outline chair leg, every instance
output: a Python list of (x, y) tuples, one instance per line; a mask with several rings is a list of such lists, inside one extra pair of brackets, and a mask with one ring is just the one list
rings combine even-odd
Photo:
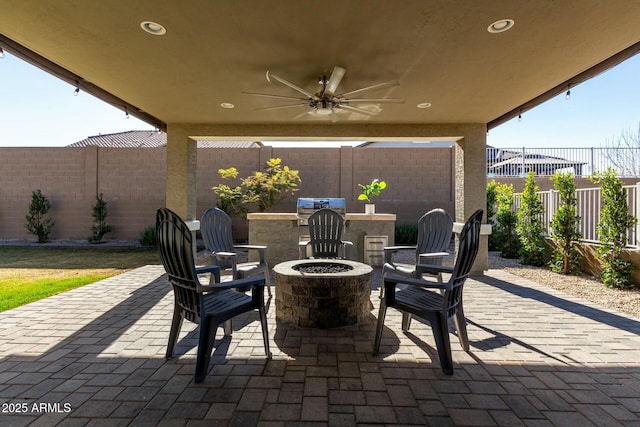
[(231, 336), (232, 334), (233, 327), (232, 326), (232, 319), (229, 319), (223, 323), (223, 326), (224, 336)]
[(197, 352), (195, 375), (195, 382), (198, 383), (203, 382), (207, 375), (209, 364), (218, 325), (211, 319), (207, 318), (203, 318), (200, 323), (199, 340)]
[(412, 318), (412, 316), (410, 313), (404, 312), (403, 311), (402, 322), (402, 331), (404, 332), (408, 332), (409, 330)]
[(268, 327), (267, 323), (266, 312), (264, 305), (263, 304), (258, 308), (262, 329), (265, 353), (267, 359), (271, 359), (272, 355), (270, 351), (268, 331)]
[(264, 274), (265, 280), (265, 287), (266, 287), (268, 291), (268, 295), (270, 298), (272, 297), (271, 282), (269, 269), (267, 268)]
[(470, 349), (464, 313), (460, 306), (454, 318), (454, 322), (459, 340), (462, 347), (468, 353)]
[(374, 342), (373, 355), (379, 355), (379, 349), (384, 325), (384, 321), (386, 313), (386, 303), (384, 299), (380, 303), (379, 313), (378, 317), (376, 330), (376, 334)]
[(175, 347), (181, 327), (183, 320), (181, 313), (177, 305), (174, 308), (173, 317), (170, 332), (169, 339), (166, 352), (166, 359), (172, 358)]
[(430, 320), (442, 370), (447, 375), (453, 375), (453, 364), (449, 334), (447, 320), (447, 318), (439, 313), (435, 313), (431, 316)]

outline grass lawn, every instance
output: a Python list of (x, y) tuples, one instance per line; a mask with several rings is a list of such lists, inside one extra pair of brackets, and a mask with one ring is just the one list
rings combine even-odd
[(78, 248), (0, 247), (0, 311), (4, 311), (18, 306), (115, 275), (147, 264), (160, 264), (157, 249)]

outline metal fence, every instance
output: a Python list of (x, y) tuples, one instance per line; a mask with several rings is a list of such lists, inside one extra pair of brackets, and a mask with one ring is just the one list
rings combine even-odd
[(573, 172), (575, 176), (584, 177), (591, 176), (596, 172), (605, 170), (610, 167), (616, 169), (618, 177), (640, 177), (640, 148), (503, 148), (487, 147), (487, 177), (524, 177), (531, 169), (539, 176), (551, 176), (555, 171)]
[[(600, 220), (601, 200), (601, 192), (600, 188), (589, 188), (587, 189), (577, 189), (576, 192), (578, 214), (581, 218), (579, 228), (585, 242), (598, 242), (597, 225)], [(553, 190), (539, 192), (538, 194), (543, 203), (545, 210), (543, 214), (543, 223), (547, 230), (547, 234), (551, 234), (550, 223), (559, 205), (559, 193)], [(627, 192), (627, 201), (629, 208), (629, 213), (637, 218), (640, 211), (640, 183), (630, 186), (623, 186)], [(640, 223), (634, 228), (629, 230), (628, 234), (627, 245), (638, 247), (640, 246)], [(516, 212), (520, 209), (522, 193), (515, 193), (513, 208)]]

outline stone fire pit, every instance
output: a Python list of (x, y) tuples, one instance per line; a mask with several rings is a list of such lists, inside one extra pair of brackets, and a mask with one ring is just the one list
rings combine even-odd
[(371, 309), (370, 301), (372, 268), (368, 265), (353, 261), (328, 259), (286, 261), (273, 267), (275, 283), (276, 320), (291, 325), (314, 328), (334, 328), (362, 323), (367, 319)]

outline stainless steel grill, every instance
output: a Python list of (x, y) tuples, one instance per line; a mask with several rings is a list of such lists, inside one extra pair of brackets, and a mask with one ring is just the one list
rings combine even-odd
[(337, 212), (345, 218), (346, 212), (346, 203), (345, 198), (298, 198), (297, 203), (297, 209), (298, 225), (308, 225), (308, 220), (311, 214), (320, 209), (329, 208)]

